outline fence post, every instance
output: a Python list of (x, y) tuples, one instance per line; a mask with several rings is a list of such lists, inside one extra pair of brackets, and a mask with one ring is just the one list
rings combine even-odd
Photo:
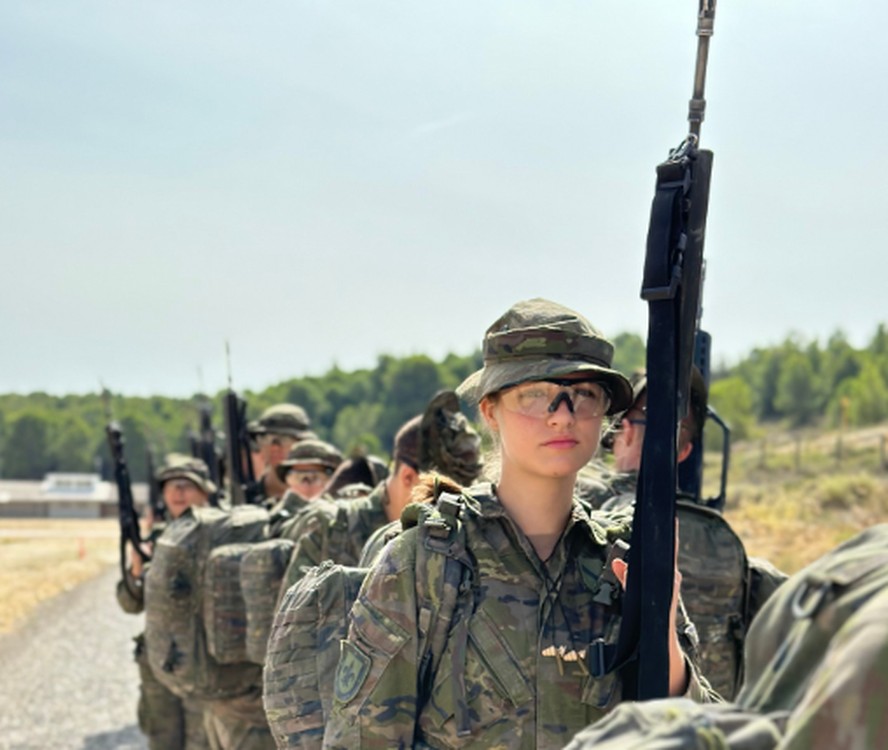
[(881, 465), (883, 469), (888, 469), (888, 460), (886, 460), (886, 437), (884, 433), (880, 435), (880, 455)]
[(802, 444), (801, 436), (796, 435), (795, 440), (795, 471), (797, 474), (801, 472), (801, 442)]

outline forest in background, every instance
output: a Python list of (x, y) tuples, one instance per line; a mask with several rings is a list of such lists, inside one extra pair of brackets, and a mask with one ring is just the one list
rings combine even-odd
[[(787, 429), (849, 427), (880, 423), (888, 418), (888, 327), (880, 323), (868, 344), (855, 348), (840, 331), (822, 343), (791, 335), (777, 346), (757, 348), (737, 363), (713, 369), (710, 401), (732, 428), (732, 441), (750, 440), (778, 425)], [(275, 402), (300, 403), (311, 416), (314, 431), (346, 451), (362, 450), (387, 457), (395, 431), (405, 421), (422, 410), (429, 399), (440, 389), (453, 388), (481, 364), (480, 351), (467, 356), (451, 354), (438, 362), (422, 354), (404, 357), (380, 356), (375, 367), (347, 372), (335, 367), (323, 375), (293, 378), (259, 391), (244, 391), (250, 419)], [(39, 479), (50, 471), (103, 471), (108, 464), (104, 428), (107, 418), (100, 393), (61, 396), (39, 393), (0, 395), (0, 476), (9, 479)], [(192, 432), (198, 428), (199, 408), (210, 401), (217, 430), (222, 430), (222, 392), (211, 395), (196, 394), (189, 398), (111, 396), (111, 412), (123, 427), (131, 473), (136, 480), (145, 480), (148, 447), (158, 456), (171, 450), (188, 451)], [(614, 339), (617, 352), (614, 366), (627, 373), (644, 366), (644, 341), (636, 334), (624, 333)], [(717, 431), (709, 431), (714, 446), (720, 441)]]

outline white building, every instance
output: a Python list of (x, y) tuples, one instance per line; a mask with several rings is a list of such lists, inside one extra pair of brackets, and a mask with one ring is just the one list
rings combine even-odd
[[(113, 482), (103, 481), (99, 474), (48, 473), (42, 481), (12, 480), (0, 480), (0, 517), (98, 518), (115, 516), (117, 512), (117, 488)], [(146, 483), (134, 483), (132, 489), (137, 508), (144, 507), (147, 501), (148, 489)]]

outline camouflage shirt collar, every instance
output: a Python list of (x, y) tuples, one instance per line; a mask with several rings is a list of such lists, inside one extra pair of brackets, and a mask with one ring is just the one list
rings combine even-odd
[[(631, 527), (631, 513), (590, 511), (574, 496), (571, 509), (564, 532), (561, 537), (562, 541), (569, 539), (572, 534), (579, 533), (589, 538), (599, 546), (605, 546), (616, 538), (627, 538)], [(508, 513), (497, 497), (495, 486), (490, 482), (475, 485), (464, 492), (468, 501), (466, 505), (484, 519), (509, 518)]]

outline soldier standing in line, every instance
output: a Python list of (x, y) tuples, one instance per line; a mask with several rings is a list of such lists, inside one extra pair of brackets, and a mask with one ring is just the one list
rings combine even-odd
[(326, 559), (331, 559), (344, 565), (357, 565), (364, 544), (374, 531), (399, 517), (401, 511), (410, 501), (412, 490), (418, 480), (419, 468), (418, 458), (420, 415), (411, 419), (400, 427), (394, 438), (392, 471), (367, 496), (335, 501), (324, 498), (298, 517), (291, 520), (282, 527), (280, 535), (297, 543), (281, 587), (282, 592), (295, 583), (306, 569), (318, 565)]
[(327, 560), (344, 565), (354, 566), (367, 556), (366, 544), (390, 524), (397, 524), (403, 510), (410, 501), (420, 473), (435, 471), (461, 484), (470, 485), (480, 474), (480, 438), (460, 411), (457, 395), (451, 391), (444, 391), (433, 397), (423, 415), (418, 415), (402, 425), (394, 439), (393, 452), (394, 465), (391, 474), (366, 497), (340, 500), (316, 505), (303, 515), (285, 534), (297, 543), (283, 583), (281, 593), (294, 584), (305, 570)]
[[(744, 638), (753, 618), (770, 595), (788, 578), (766, 560), (747, 556), (744, 545), (722, 514), (699, 503), (689, 495), (679, 494), (676, 509), (679, 528), (679, 567), (683, 575), (683, 596), (690, 618), (698, 629), (701, 668), (712, 686), (727, 700), (734, 698), (742, 678)], [(623, 413), (614, 417), (609, 436), (617, 472), (610, 480), (615, 496), (603, 504), (604, 510), (632, 506), (635, 500), (646, 427), (647, 381), (643, 371), (633, 377), (633, 398), (631, 406)], [(680, 421), (677, 459), (680, 463), (688, 458), (695, 442), (700, 442), (706, 417), (708, 394), (702, 373), (694, 366), (691, 378), (689, 413)]]
[(275, 470), (286, 457), (290, 449), (301, 440), (318, 438), (310, 428), (310, 419), (303, 408), (294, 404), (281, 403), (271, 406), (260, 415), (259, 419), (249, 423), (248, 431), (257, 444), (259, 461), (263, 469), (259, 479), (264, 489), (264, 496), (272, 503), (280, 499), (288, 487)]
[[(436, 608), (419, 610), (423, 580), (431, 591), (440, 590), (436, 572), (452, 566), (417, 569), (421, 529), (443, 540), (442, 556), (454, 547), (432, 508), (428, 521), (409, 529), (388, 544), (367, 577), (349, 616), (349, 628), (335, 678), (335, 702), (323, 739), (327, 748), (439, 747), (460, 748), (560, 748), (579, 729), (603, 715), (620, 700), (620, 677), (602, 655), (618, 638), (626, 564), (614, 556), (615, 542), (632, 533), (627, 513), (592, 514), (573, 496), (577, 474), (597, 450), (603, 416), (628, 407), (632, 389), (624, 376), (611, 368), (613, 346), (583, 316), (545, 299), (516, 303), (487, 330), (483, 343), (484, 367), (460, 385), (460, 393), (475, 402), (496, 440), (500, 472), (496, 483), (476, 485), (446, 505), (456, 515), (463, 579), (442, 590), (457, 595), (453, 618), (443, 632), (442, 650), (426, 661), (424, 640), (436, 618)], [(669, 691), (704, 700), (713, 695), (683, 653), (678, 605), (678, 572), (671, 611)]]
[[(138, 721), (151, 750), (202, 750), (209, 747), (204, 727), (203, 707), (197, 701), (179, 698), (158, 681), (149, 667), (144, 637), (137, 636), (135, 656), (140, 672), (140, 696), (138, 706)], [(168, 454), (164, 465), (151, 480), (159, 484), (170, 521), (175, 520), (190, 507), (207, 505), (209, 496), (217, 489), (209, 477), (209, 471), (204, 461), (182, 454)], [(118, 581), (117, 598), (122, 610), (136, 615), (144, 610), (144, 570), (141, 556), (133, 553), (127, 581)], [(163, 530), (160, 525), (160, 533), (152, 533), (152, 539), (159, 537)], [(160, 524), (161, 519), (151, 519), (154, 524)]]
[(285, 458), (276, 465), (274, 470), (278, 479), (287, 487), (281, 498), (270, 510), (272, 526), (270, 536), (275, 537), (280, 536), (279, 530), (307, 508), (324, 493), (324, 489), (333, 474), (343, 460), (342, 452), (330, 443), (316, 439), (305, 439), (293, 445)]

